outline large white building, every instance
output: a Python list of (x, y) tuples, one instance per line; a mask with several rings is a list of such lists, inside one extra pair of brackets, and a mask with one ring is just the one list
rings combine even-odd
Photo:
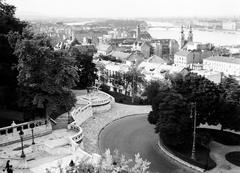
[(203, 68), (207, 70), (219, 72), (223, 72), (225, 76), (226, 75), (229, 75), (240, 76), (240, 59), (238, 58), (230, 57), (212, 56), (203, 60)]

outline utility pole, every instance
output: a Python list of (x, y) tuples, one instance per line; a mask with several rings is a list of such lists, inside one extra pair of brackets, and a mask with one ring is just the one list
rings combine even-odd
[[(196, 132), (196, 113), (197, 115), (196, 108), (196, 103), (197, 102), (191, 103), (191, 110), (193, 105), (194, 107), (194, 125), (193, 138), (193, 142), (192, 151), (191, 160), (192, 158), (195, 162), (196, 161), (195, 152), (196, 152), (195, 147)], [(192, 110), (191, 111), (192, 113)]]
[(133, 74), (132, 87), (132, 103), (134, 103), (134, 76)]

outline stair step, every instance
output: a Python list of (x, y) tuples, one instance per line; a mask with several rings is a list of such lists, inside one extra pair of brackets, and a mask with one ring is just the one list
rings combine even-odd
[[(22, 169), (14, 168), (13, 171), (13, 173), (34, 173), (29, 169)], [(3, 172), (2, 170), (5, 168), (0, 167), (0, 173), (8, 173), (5, 171)]]
[(52, 155), (41, 157), (39, 157), (35, 160), (31, 162), (28, 162), (28, 167), (31, 168), (37, 167), (44, 164), (49, 163), (53, 161), (61, 159), (70, 155), (71, 154), (64, 154), (60, 155)]

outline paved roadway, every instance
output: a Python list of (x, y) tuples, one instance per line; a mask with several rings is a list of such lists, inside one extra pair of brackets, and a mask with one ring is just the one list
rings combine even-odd
[(171, 159), (159, 150), (158, 145), (157, 147), (158, 135), (154, 131), (154, 125), (149, 124), (147, 120), (147, 115), (139, 115), (135, 116), (131, 116), (117, 120), (113, 122), (104, 128), (100, 134), (99, 139), (99, 146), (101, 153), (105, 151), (106, 148), (110, 148), (111, 152), (115, 149), (117, 149), (126, 156), (127, 159), (134, 159), (134, 154), (140, 153), (140, 155), (144, 160), (146, 159), (151, 162), (150, 168), (147, 170), (151, 172), (170, 173), (191, 173), (196, 172), (177, 163)]

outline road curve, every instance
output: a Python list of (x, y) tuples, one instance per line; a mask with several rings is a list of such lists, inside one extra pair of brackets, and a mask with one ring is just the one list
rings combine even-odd
[(140, 153), (140, 155), (144, 160), (146, 159), (151, 162), (150, 167), (148, 171), (152, 172), (169, 173), (192, 173), (196, 172), (177, 163), (171, 159), (159, 150), (158, 145), (157, 147), (158, 135), (154, 131), (154, 125), (149, 124), (147, 120), (147, 115), (138, 115), (134, 116), (131, 116), (120, 119), (113, 122), (104, 128), (99, 135), (99, 148), (102, 154), (107, 148), (110, 148), (111, 152), (115, 149), (118, 149), (120, 153), (124, 154), (127, 159), (134, 159), (134, 154)]

